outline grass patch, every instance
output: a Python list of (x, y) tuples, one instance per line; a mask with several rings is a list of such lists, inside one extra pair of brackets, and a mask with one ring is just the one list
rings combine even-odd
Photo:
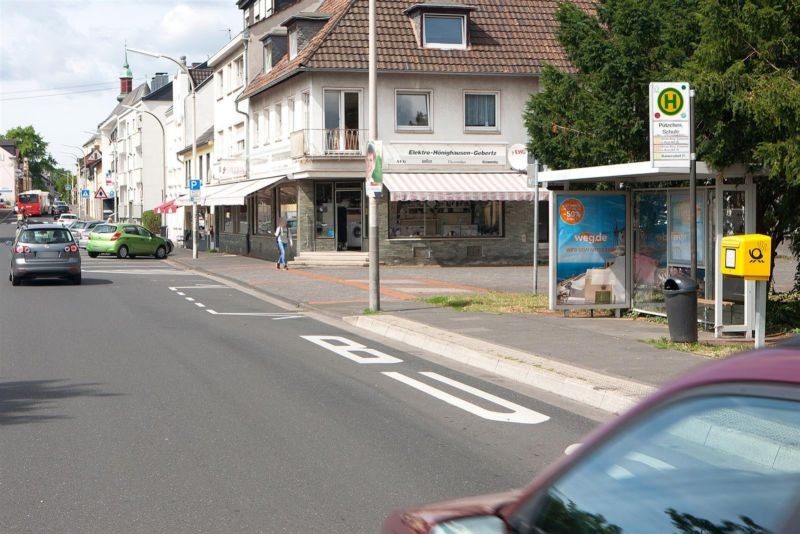
[(381, 311), (379, 310), (373, 310), (369, 308), (367, 308), (362, 310), (362, 315), (376, 315), (381, 313)]
[(500, 314), (511, 313), (537, 313), (547, 311), (548, 303), (547, 295), (538, 294), (516, 293), (491, 292), (479, 294), (460, 296), (434, 296), (422, 299), (425, 302), (442, 307), (448, 307), (458, 311), (471, 312), (480, 312)]
[(673, 342), (664, 336), (658, 339), (645, 340), (646, 343), (660, 349), (666, 349), (692, 353), (712, 358), (722, 359), (732, 354), (753, 349), (753, 343), (743, 344), (719, 344), (703, 342), (685, 343)]

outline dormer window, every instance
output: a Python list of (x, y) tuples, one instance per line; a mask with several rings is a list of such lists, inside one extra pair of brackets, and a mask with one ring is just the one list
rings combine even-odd
[(270, 42), (264, 46), (264, 73), (269, 72), (272, 68), (273, 64), (272, 55), (272, 43)]
[(430, 48), (466, 48), (466, 15), (423, 14), (423, 15), (423, 46)]
[(289, 51), (289, 60), (293, 59), (297, 56), (298, 50), (298, 31), (295, 29), (289, 31), (288, 37)]
[(474, 7), (455, 3), (432, 0), (427, 2), (413, 5), (403, 11), (410, 18), (415, 33), (419, 40), (419, 45), (425, 48), (446, 49), (455, 50), (468, 48), (470, 41), (469, 31), (471, 13), (478, 9)]

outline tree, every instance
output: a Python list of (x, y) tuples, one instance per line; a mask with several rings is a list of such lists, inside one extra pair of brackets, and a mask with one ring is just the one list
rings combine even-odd
[[(654, 0), (648, 3), (637, 0), (602, 0), (595, 5), (596, 13), (588, 13), (569, 3), (562, 4), (555, 15), (559, 24), (558, 38), (577, 72), (560, 71), (551, 66), (544, 66), (542, 78), (544, 92), (531, 95), (524, 116), (529, 135), (529, 150), (541, 161), (554, 169), (641, 161), (649, 158), (648, 87), (650, 81), (667, 79), (666, 74), (684, 63), (693, 50), (693, 39), (699, 29), (691, 13), (695, 12), (698, 0)], [(665, 13), (681, 13), (681, 16), (664, 16)]]
[(51, 183), (53, 184), (53, 188), (56, 195), (63, 199), (69, 199), (71, 191), (67, 191), (67, 185), (74, 186), (75, 182), (75, 178), (73, 174), (62, 168), (54, 168), (51, 173)]
[[(699, 118), (698, 137), (698, 154), (718, 169), (736, 162), (764, 168), (769, 176), (758, 184), (758, 204), (757, 231), (771, 236), (773, 247), (772, 256), (774, 261), (777, 247), (787, 236), (791, 237), (795, 257), (800, 258), (800, 162), (800, 5), (794, 0), (704, 0), (699, 11), (700, 39), (696, 50), (685, 69), (697, 92), (696, 112)], [(795, 277), (795, 288), (800, 290), (800, 268)]]
[(35, 130), (32, 126), (11, 128), (2, 137), (8, 139), (16, 140), (18, 149), (20, 152), (20, 158), (28, 158), (30, 172), (32, 177), (32, 181), (34, 188), (46, 189), (45, 184), (49, 181), (46, 177), (50, 175), (56, 167), (56, 162), (47, 151), (47, 144), (44, 140)]

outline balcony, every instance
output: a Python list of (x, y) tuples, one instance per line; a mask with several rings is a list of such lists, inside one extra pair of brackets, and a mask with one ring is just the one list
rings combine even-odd
[(290, 134), (290, 150), (292, 158), (313, 157), (364, 157), (367, 143), (368, 131), (364, 129), (338, 129), (308, 129), (295, 131)]

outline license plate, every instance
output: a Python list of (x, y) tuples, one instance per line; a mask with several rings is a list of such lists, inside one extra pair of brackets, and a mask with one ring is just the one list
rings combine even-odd
[(57, 259), (61, 256), (59, 251), (45, 251), (43, 252), (37, 252), (36, 254), (36, 258), (39, 259)]

